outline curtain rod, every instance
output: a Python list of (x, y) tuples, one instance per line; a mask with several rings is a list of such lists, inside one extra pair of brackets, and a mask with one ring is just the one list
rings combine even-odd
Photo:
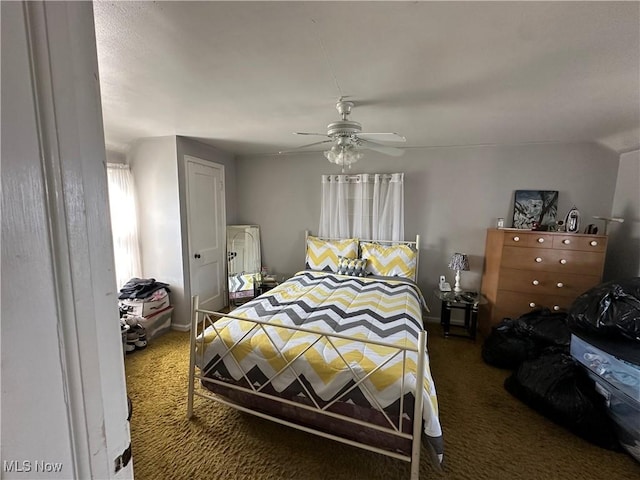
[[(347, 175), (327, 175), (329, 181), (335, 178), (337, 180), (340, 176), (344, 177), (347, 181), (361, 181), (361, 174)], [(369, 174), (369, 181), (373, 183), (375, 175), (379, 175), (385, 180), (391, 180), (394, 176), (391, 174)]]

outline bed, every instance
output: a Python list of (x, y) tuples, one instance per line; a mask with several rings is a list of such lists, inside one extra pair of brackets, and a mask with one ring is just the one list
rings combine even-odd
[(205, 397), (255, 415), (331, 439), (410, 462), (412, 480), (418, 479), (420, 451), (422, 440), (437, 463), (442, 461), (443, 445), (435, 387), (430, 372), (421, 312), (427, 308), (416, 282), (418, 267), (419, 237), (413, 242), (377, 242), (352, 239), (326, 239), (306, 236), (305, 268), (273, 289), (228, 313), (212, 312), (200, 309), (197, 296), (192, 299), (191, 349), (187, 417), (193, 416), (194, 396)]

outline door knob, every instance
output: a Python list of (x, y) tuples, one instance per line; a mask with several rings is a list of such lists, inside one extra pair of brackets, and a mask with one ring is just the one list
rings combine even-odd
[(198, 259), (202, 257), (201, 256), (199, 253), (195, 253), (197, 254), (194, 254), (194, 258)]

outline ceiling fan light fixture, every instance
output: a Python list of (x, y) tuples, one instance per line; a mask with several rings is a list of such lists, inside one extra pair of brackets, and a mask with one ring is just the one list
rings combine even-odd
[(407, 138), (392, 132), (385, 132), (377, 133), (367, 132), (363, 133), (361, 123), (349, 119), (354, 103), (343, 101), (341, 96), (340, 101), (335, 106), (341, 116), (340, 120), (330, 123), (327, 127), (327, 133), (295, 132), (299, 135), (319, 135), (328, 139), (297, 147), (298, 149), (333, 142), (333, 147), (323, 152), (325, 157), (332, 163), (342, 166), (342, 172), (363, 157), (361, 150), (366, 149), (376, 151), (383, 154), (398, 157), (405, 151), (395, 147), (385, 145), (377, 142), (405, 142)]
[(342, 166), (342, 170), (344, 173), (345, 166), (350, 168), (352, 164), (357, 162), (363, 155), (357, 148), (352, 145), (334, 145), (331, 149), (324, 152), (324, 156), (332, 163)]

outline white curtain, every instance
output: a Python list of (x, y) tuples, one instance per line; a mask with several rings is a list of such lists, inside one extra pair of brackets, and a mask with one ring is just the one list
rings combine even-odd
[(371, 226), (372, 193), (373, 191), (369, 174), (361, 174), (359, 180), (353, 183), (354, 202), (353, 203), (353, 228), (352, 232), (354, 238), (372, 239)]
[(403, 173), (390, 174), (322, 175), (322, 203), (319, 236), (332, 238), (347, 238), (351, 237), (376, 240), (404, 240), (404, 198)]
[(375, 174), (372, 207), (372, 240), (389, 240), (400, 241), (404, 240), (404, 198), (403, 173), (396, 173), (389, 176), (384, 176), (379, 174)]
[(348, 238), (350, 234), (348, 201), (348, 194), (349, 184), (347, 175), (322, 175), (322, 199), (319, 235), (332, 238)]
[(117, 287), (120, 288), (132, 278), (141, 276), (141, 266), (136, 209), (136, 200), (132, 173), (127, 165), (115, 164), (107, 164), (108, 184), (111, 223), (113, 240)]

